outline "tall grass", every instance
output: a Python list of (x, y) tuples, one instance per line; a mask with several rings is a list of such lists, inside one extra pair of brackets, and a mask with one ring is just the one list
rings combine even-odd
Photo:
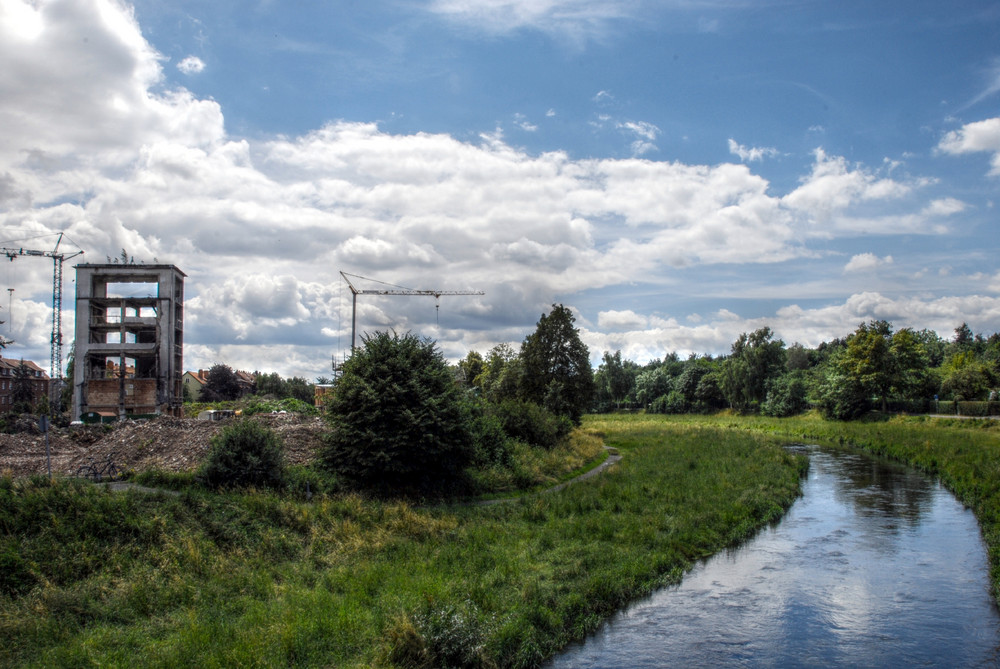
[(0, 485), (0, 639), (0, 664), (7, 666), (179, 666), (536, 666), (571, 640), (595, 629), (601, 620), (630, 601), (677, 579), (698, 559), (743, 540), (762, 525), (778, 518), (797, 496), (805, 459), (789, 454), (760, 432), (636, 417), (588, 420), (584, 425), (624, 455), (617, 467), (557, 493), (535, 495), (497, 506), (448, 505), (426, 508), (350, 495), (318, 496), (310, 502), (272, 492), (210, 492), (190, 489), (179, 495), (119, 493), (66, 481), (4, 479)]

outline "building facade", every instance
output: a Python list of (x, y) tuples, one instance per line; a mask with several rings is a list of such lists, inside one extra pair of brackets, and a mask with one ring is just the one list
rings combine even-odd
[(15, 382), (19, 367), (23, 363), (27, 371), (33, 397), (33, 405), (43, 398), (48, 396), (50, 379), (47, 373), (33, 361), (0, 357), (0, 413), (6, 413), (13, 410), (13, 401)]
[(75, 354), (73, 389), (73, 416), (75, 420), (88, 413), (120, 417), (157, 414), (182, 416), (183, 325), (184, 273), (173, 265), (140, 265), (124, 264), (82, 264), (77, 266)]

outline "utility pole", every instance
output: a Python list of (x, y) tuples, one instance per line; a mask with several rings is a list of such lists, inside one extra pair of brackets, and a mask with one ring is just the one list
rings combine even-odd
[[(352, 327), (351, 348), (352, 354), (355, 348), (356, 332), (356, 308), (358, 295), (407, 296), (433, 296), (437, 301), (443, 295), (484, 295), (484, 291), (460, 291), (426, 290), (411, 289), (356, 275), (339, 271), (352, 293)], [(377, 289), (359, 289), (351, 281), (349, 277), (375, 282), (393, 288)], [(439, 302), (435, 308), (439, 311)]]
[[(50, 399), (51, 405), (55, 411), (59, 411), (61, 407), (62, 363), (62, 342), (61, 319), (62, 289), (62, 263), (66, 260), (84, 254), (82, 250), (70, 254), (60, 253), (58, 249), (63, 237), (63, 233), (59, 233), (56, 243), (52, 251), (48, 251), (20, 248), (0, 248), (0, 253), (6, 255), (11, 262), (18, 257), (25, 256), (48, 257), (53, 259), (53, 288), (52, 292), (53, 318), (51, 337), (50, 360)], [(11, 295), (14, 289), (8, 288)]]

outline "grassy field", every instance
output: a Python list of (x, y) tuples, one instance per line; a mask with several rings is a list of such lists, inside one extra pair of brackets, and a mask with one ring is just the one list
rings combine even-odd
[(786, 453), (765, 428), (635, 417), (589, 417), (584, 427), (621, 451), (623, 460), (609, 471), (557, 493), (534, 495), (500, 505), (415, 507), (402, 502), (371, 501), (354, 495), (321, 496), (310, 501), (263, 492), (214, 494), (192, 486), (177, 495), (109, 491), (70, 481), (0, 479), (0, 664), (7, 666), (449, 666), (533, 667), (628, 602), (680, 578), (693, 561), (744, 540), (762, 525), (777, 519), (796, 497), (806, 460)]

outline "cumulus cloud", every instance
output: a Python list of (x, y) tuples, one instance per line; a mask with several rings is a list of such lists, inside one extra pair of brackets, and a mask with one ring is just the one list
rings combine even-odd
[(880, 176), (877, 172), (858, 166), (850, 166), (844, 157), (828, 155), (821, 147), (815, 150), (815, 161), (811, 173), (802, 179), (800, 186), (782, 198), (782, 203), (793, 210), (807, 212), (819, 222), (828, 223), (835, 221), (837, 216), (850, 206), (860, 203), (897, 200), (909, 194), (918, 185)]
[(874, 270), (882, 266), (892, 264), (893, 260), (891, 254), (881, 258), (871, 253), (861, 253), (853, 256), (849, 262), (844, 266), (844, 273), (869, 272)]
[(747, 147), (730, 138), (728, 141), (728, 145), (730, 153), (739, 157), (742, 162), (751, 162), (760, 161), (767, 157), (774, 157), (780, 155), (777, 149), (770, 147)]
[[(33, 235), (63, 231), (96, 262), (125, 248), (139, 260), (175, 263), (188, 275), (185, 356), (192, 368), (221, 361), (261, 370), (284, 347), (287, 366), (273, 369), (309, 377), (328, 372), (330, 355), (350, 330), (350, 305), (338, 269), (420, 289), (485, 290), (486, 296), (434, 300), (364, 299), (358, 305), (359, 331), (391, 327), (437, 338), (448, 356), (522, 339), (553, 302), (645, 281), (663, 282), (674, 273), (704, 265), (758, 268), (818, 254), (810, 245), (817, 235), (859, 236), (851, 226), (853, 207), (913, 197), (920, 184), (894, 179), (818, 149), (810, 174), (786, 197), (771, 192), (771, 184), (745, 164), (698, 165), (645, 159), (661, 129), (637, 120), (608, 123), (639, 143), (630, 159), (573, 158), (563, 151), (532, 154), (507, 143), (499, 132), (466, 142), (442, 133), (390, 134), (375, 123), (336, 121), (300, 135), (248, 140), (228, 136), (220, 106), (182, 88), (164, 90), (163, 59), (144, 39), (131, 11), (111, 0), (12, 1), (0, 21), (0, 226), (27, 225)], [(594, 352), (620, 349), (635, 360), (643, 350), (721, 351), (756, 320), (720, 310), (696, 323), (598, 307), (585, 327)], [(913, 204), (912, 225), (884, 226), (885, 234), (900, 234), (961, 213), (966, 206), (954, 197)], [(45, 310), (52, 267), (38, 262), (18, 273), (27, 301)], [(792, 311), (775, 315), (803, 343), (846, 332), (828, 322), (800, 333)], [(35, 347), (34, 359), (47, 359), (47, 328), (20, 338)], [(993, 300), (959, 304), (986, 327)], [(805, 311), (798, 315), (807, 324), (822, 317)], [(263, 352), (260, 365), (252, 364), (254, 346)]]
[(876, 319), (889, 320), (897, 330), (906, 327), (918, 329), (928, 328), (946, 336), (964, 321), (976, 332), (995, 332), (1000, 319), (1000, 297), (973, 295), (927, 299), (916, 297), (895, 298), (876, 292), (864, 292), (851, 295), (841, 302), (813, 308), (805, 308), (794, 304), (782, 307), (772, 314), (749, 317), (724, 309), (706, 317), (681, 321), (674, 319), (648, 318), (648, 325), (623, 332), (588, 329), (582, 335), (590, 349), (596, 365), (602, 351), (621, 350), (623, 357), (639, 362), (644, 362), (676, 352), (682, 356), (706, 353), (716, 355), (728, 353), (732, 343), (743, 333), (767, 326), (787, 345), (796, 341), (811, 349), (823, 342), (848, 335), (861, 323)]
[(644, 316), (637, 313), (631, 310), (617, 311), (612, 310), (610, 311), (603, 311), (598, 314), (598, 324), (602, 329), (609, 330), (637, 330), (645, 327), (648, 323), (648, 319)]
[(205, 69), (205, 63), (199, 58), (195, 56), (187, 56), (177, 64), (177, 68), (183, 73), (188, 75), (200, 73)]
[(986, 120), (970, 123), (957, 130), (948, 133), (939, 141), (938, 149), (948, 154), (960, 154), (980, 152), (987, 152), (992, 154), (990, 176), (1000, 176), (1000, 117), (994, 117)]
[(154, 91), (162, 81), (161, 57), (143, 38), (132, 11), (111, 0), (84, 0), (72, 2), (27, 2), (12, 0), (6, 5), (13, 9), (0, 14), (0, 108), (0, 128), (8, 148), (0, 157), (0, 171), (38, 159), (53, 165), (89, 163), (121, 165), (133, 159), (135, 150), (144, 143), (167, 139), (188, 144), (207, 145), (223, 137), (222, 111), (215, 102), (196, 99), (185, 90)]

